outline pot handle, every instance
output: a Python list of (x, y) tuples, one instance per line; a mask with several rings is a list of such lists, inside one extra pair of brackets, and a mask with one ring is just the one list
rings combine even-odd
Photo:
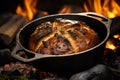
[(27, 50), (23, 48), (18, 44), (17, 44), (11, 54), (11, 56), (23, 62), (29, 62), (39, 59), (47, 57), (51, 56), (49, 55), (44, 55), (35, 53)]
[(110, 27), (110, 26), (112, 22), (113, 21), (108, 18), (100, 14), (93, 12), (84, 12), (82, 13), (78, 13), (78, 15), (84, 15), (88, 17), (96, 19), (100, 21), (108, 27)]

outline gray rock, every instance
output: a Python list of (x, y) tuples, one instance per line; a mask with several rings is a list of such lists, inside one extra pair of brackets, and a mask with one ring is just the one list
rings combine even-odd
[(112, 78), (111, 74), (109, 70), (106, 66), (102, 64), (99, 64), (90, 69), (82, 72), (78, 73), (75, 74), (70, 77), (70, 80), (112, 80)]

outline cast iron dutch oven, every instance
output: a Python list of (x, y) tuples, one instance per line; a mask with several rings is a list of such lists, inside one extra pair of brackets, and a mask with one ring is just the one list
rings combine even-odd
[[(17, 44), (12, 53), (12, 56), (20, 61), (27, 63), (32, 63), (35, 67), (46, 71), (58, 73), (67, 75), (70, 74), (70, 75), (87, 69), (92, 67), (93, 66), (97, 64), (102, 63), (103, 58), (103, 54), (105, 46), (105, 43), (109, 37), (110, 33), (110, 28), (111, 20), (99, 14), (91, 12), (86, 12), (82, 13), (78, 13), (62, 14), (56, 14), (43, 17), (36, 19), (32, 21), (27, 24), (22, 28), (20, 30), (17, 35)], [(54, 21), (57, 18), (64, 18), (69, 19), (78, 20), (86, 22), (86, 24), (90, 26), (90, 28), (94, 29), (97, 33), (100, 39), (100, 43), (97, 45), (91, 48), (84, 51), (72, 54), (60, 55), (50, 55), (40, 54), (33, 52), (28, 49), (28, 41), (30, 36), (33, 32), (37, 26), (38, 25), (44, 22), (50, 21)], [(20, 52), (22, 56), (18, 55)], [(23, 53), (26, 55), (22, 55)]]

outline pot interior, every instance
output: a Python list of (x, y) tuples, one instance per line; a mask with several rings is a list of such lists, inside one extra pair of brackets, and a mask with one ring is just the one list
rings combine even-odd
[(19, 34), (18, 33), (18, 38), (17, 38), (20, 44), (25, 48), (29, 50), (28, 47), (28, 43), (30, 36), (33, 32), (37, 26), (44, 22), (49, 21), (53, 21), (57, 18), (64, 18), (68, 19), (77, 20), (85, 22), (88, 26), (90, 26), (91, 29), (95, 30), (95, 33), (96, 31), (98, 35), (100, 40), (100, 43), (104, 41), (105, 41), (105, 39), (108, 33), (108, 29), (107, 31), (108, 28), (104, 25), (106, 24), (104, 24), (98, 20), (96, 20), (96, 19), (85, 16), (79, 15), (71, 15), (65, 14), (67, 15), (54, 15), (41, 18), (39, 18), (35, 20), (32, 21), (23, 27)]

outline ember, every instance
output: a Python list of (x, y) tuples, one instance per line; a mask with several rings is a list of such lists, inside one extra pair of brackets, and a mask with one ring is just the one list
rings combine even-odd
[(108, 40), (106, 44), (106, 48), (108, 48), (112, 50), (114, 50), (118, 47), (115, 46), (113, 41), (112, 40)]
[(120, 40), (120, 34), (117, 34), (113, 36), (115, 38), (119, 40)]

